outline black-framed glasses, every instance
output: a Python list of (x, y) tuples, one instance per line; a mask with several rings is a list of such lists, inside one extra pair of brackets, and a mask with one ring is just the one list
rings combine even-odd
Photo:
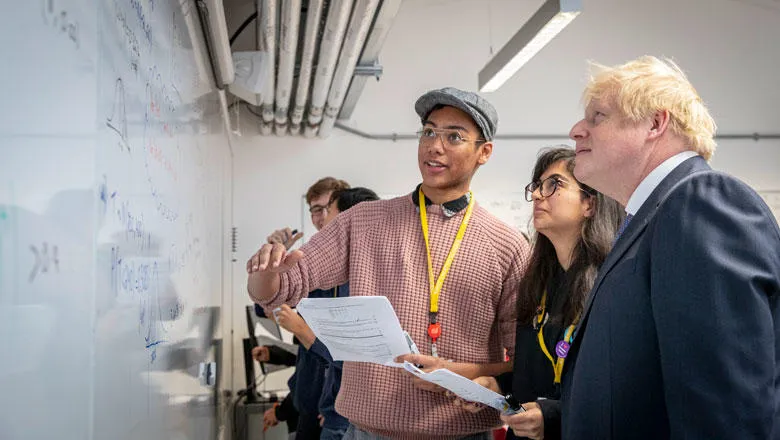
[[(558, 188), (567, 184), (567, 183), (558, 176), (551, 176), (543, 180), (531, 182), (525, 188), (525, 199), (529, 202), (533, 202), (533, 194), (538, 188), (542, 198), (546, 198), (552, 196)], [(582, 187), (578, 187), (579, 190), (589, 195), (593, 195)]]
[(438, 129), (430, 127), (424, 127), (417, 132), (418, 139), (421, 145), (429, 145), (434, 143), (436, 138), (440, 137), (444, 146), (451, 148), (455, 148), (470, 142), (483, 142), (486, 140), (480, 138), (474, 139), (465, 138), (457, 129)]

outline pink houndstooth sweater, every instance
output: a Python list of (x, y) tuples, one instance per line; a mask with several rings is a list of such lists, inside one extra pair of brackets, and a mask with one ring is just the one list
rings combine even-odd
[[(262, 306), (271, 309), (285, 303), (293, 305), (313, 289), (327, 289), (350, 281), (350, 295), (385, 295), (392, 304), (403, 328), (409, 332), (423, 354), (430, 354), (430, 342), (427, 335), (429, 292), (425, 246), (418, 211), (410, 195), (394, 199), (362, 203), (341, 214), (300, 249), (306, 254), (295, 267), (281, 276), (281, 290)], [(519, 282), (529, 257), (529, 245), (519, 234), (477, 204), (460, 249), (444, 284), (439, 304), (439, 318), (443, 331), (438, 343), (439, 356), (456, 362), (485, 363), (502, 362), (505, 347), (512, 354), (514, 347), (516, 298)], [(448, 396), (414, 388), (410, 378), (397, 369), (373, 364), (345, 362), (336, 410), (364, 430), (388, 437), (413, 439), (454, 438), (488, 430), (501, 424), (497, 412), (489, 408), (473, 414), (453, 405)], [(434, 272), (438, 276), (466, 209), (450, 217), (445, 216), (440, 205), (430, 205), (428, 215)]]

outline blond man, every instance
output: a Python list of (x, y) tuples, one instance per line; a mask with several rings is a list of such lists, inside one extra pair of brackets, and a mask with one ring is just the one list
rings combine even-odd
[(563, 387), (563, 438), (570, 439), (780, 439), (780, 231), (768, 208), (750, 187), (733, 177), (713, 170), (707, 164), (715, 148), (715, 123), (696, 91), (676, 64), (648, 56), (614, 67), (597, 66), (584, 94), (585, 118), (575, 124), (569, 136), (576, 141), (576, 178), (625, 205), (627, 220), (598, 276), (583, 313), (565, 364)]

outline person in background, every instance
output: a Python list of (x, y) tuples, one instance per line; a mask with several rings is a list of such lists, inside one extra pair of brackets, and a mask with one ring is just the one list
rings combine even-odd
[[(288, 382), (290, 390), (288, 398), (292, 400), (293, 405), (298, 412), (298, 423), (296, 429), (296, 440), (316, 440), (320, 438), (321, 427), (319, 421), (319, 407), (318, 402), (321, 397), (327, 364), (319, 357), (299, 345), (295, 372)], [(329, 212), (329, 203), (334, 192), (340, 191), (349, 188), (349, 184), (345, 181), (329, 177), (324, 177), (313, 184), (308, 190), (305, 197), (314, 227), (319, 231), (326, 225)], [(304, 234), (285, 228), (273, 232), (267, 239), (268, 244), (276, 244), (289, 250)], [(324, 297), (344, 296), (348, 294), (348, 287), (337, 286), (324, 290), (315, 289), (308, 295), (313, 298)], [(276, 414), (275, 408), (268, 409), (263, 419), (271, 421)], [(266, 309), (266, 315), (271, 316), (270, 312)]]
[[(275, 402), (273, 406), (265, 411), (263, 419), (264, 425), (264, 431), (271, 427), (275, 426), (280, 422), (286, 422), (289, 433), (294, 433), (297, 428), (298, 420), (298, 413), (293, 404), (291, 392), (280, 402)], [(253, 359), (258, 362), (278, 365), (295, 366), (297, 358), (297, 356), (279, 347), (273, 346), (259, 346), (253, 348), (251, 352)], [(260, 307), (256, 305), (256, 309), (261, 309), (257, 316), (265, 316)], [(291, 378), (292, 384), (288, 382), (290, 389), (294, 389), (294, 379)]]
[(533, 202), (533, 247), (529, 265), (520, 285), (518, 297), (518, 318), (513, 372), (497, 378), (478, 378), (477, 382), (505, 395), (511, 394), (526, 410), (501, 419), (512, 429), (507, 438), (524, 438), (553, 440), (561, 438), (560, 377), (574, 328), (582, 311), (588, 293), (592, 287), (599, 267), (607, 256), (622, 218), (622, 210), (617, 203), (576, 180), (572, 173), (575, 165), (575, 152), (571, 147), (562, 146), (541, 151), (534, 167), (531, 182), (525, 188), (526, 201)]
[[(467, 378), (499, 374), (512, 368), (504, 357), (504, 349), (514, 350), (517, 287), (527, 262), (528, 244), (518, 233), (477, 204), (469, 188), (474, 175), (490, 158), (498, 119), (494, 108), (477, 94), (446, 87), (423, 94), (414, 105), (421, 122), (417, 164), (423, 180), (408, 196), (360, 204), (342, 213), (299, 249), (289, 253), (282, 244), (264, 245), (247, 262), (249, 296), (271, 310), (284, 304), (294, 305), (313, 288), (327, 289), (349, 281), (352, 295), (387, 296), (402, 325), (423, 353), (398, 359), (421, 365), (426, 372), (444, 367)], [(344, 439), (417, 438), (489, 439), (491, 429), (499, 424), (499, 415), (485, 411), (473, 414), (453, 405), (453, 399), (436, 386), (391, 367), (367, 363), (345, 362), (342, 383), (336, 402), (337, 411), (351, 421)]]
[[(294, 334), (304, 348), (315, 354), (327, 363), (322, 393), (319, 401), (320, 419), (322, 430), (320, 440), (341, 440), (349, 425), (349, 421), (335, 411), (335, 400), (340, 388), (343, 362), (333, 360), (328, 350), (322, 342), (316, 337), (311, 329), (300, 316), (287, 305), (282, 305), (281, 310), (276, 313), (278, 325)], [(340, 213), (361, 202), (379, 200), (378, 195), (367, 188), (357, 187), (334, 192), (328, 205), (328, 215), (325, 221), (326, 225)], [(343, 291), (343, 296), (348, 296), (348, 282), (340, 287)]]
[(615, 67), (597, 66), (584, 92), (585, 116), (570, 129), (577, 151), (574, 174), (579, 180), (619, 202), (628, 213), (616, 243), (601, 269), (587, 301), (566, 362), (562, 395), (563, 437), (569, 439), (779, 439), (780, 431), (780, 230), (769, 208), (751, 187), (731, 176), (711, 169), (707, 162), (715, 150), (715, 122), (685, 74), (674, 62), (646, 56)]
[(366, 201), (375, 201), (380, 199), (374, 191), (364, 187), (357, 187), (336, 191), (332, 195), (328, 205), (328, 213), (325, 219), (326, 224), (331, 222), (338, 214), (347, 210), (359, 203)]

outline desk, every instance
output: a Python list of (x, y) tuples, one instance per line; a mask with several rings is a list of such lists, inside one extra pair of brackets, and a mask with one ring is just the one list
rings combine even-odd
[(267, 431), (263, 433), (263, 415), (266, 410), (272, 407), (274, 402), (262, 401), (248, 403), (244, 402), (239, 403), (236, 407), (234, 420), (236, 424), (235, 431), (236, 435), (234, 440), (287, 440), (288, 436), (287, 426), (285, 422), (281, 422), (276, 426), (271, 428)]

